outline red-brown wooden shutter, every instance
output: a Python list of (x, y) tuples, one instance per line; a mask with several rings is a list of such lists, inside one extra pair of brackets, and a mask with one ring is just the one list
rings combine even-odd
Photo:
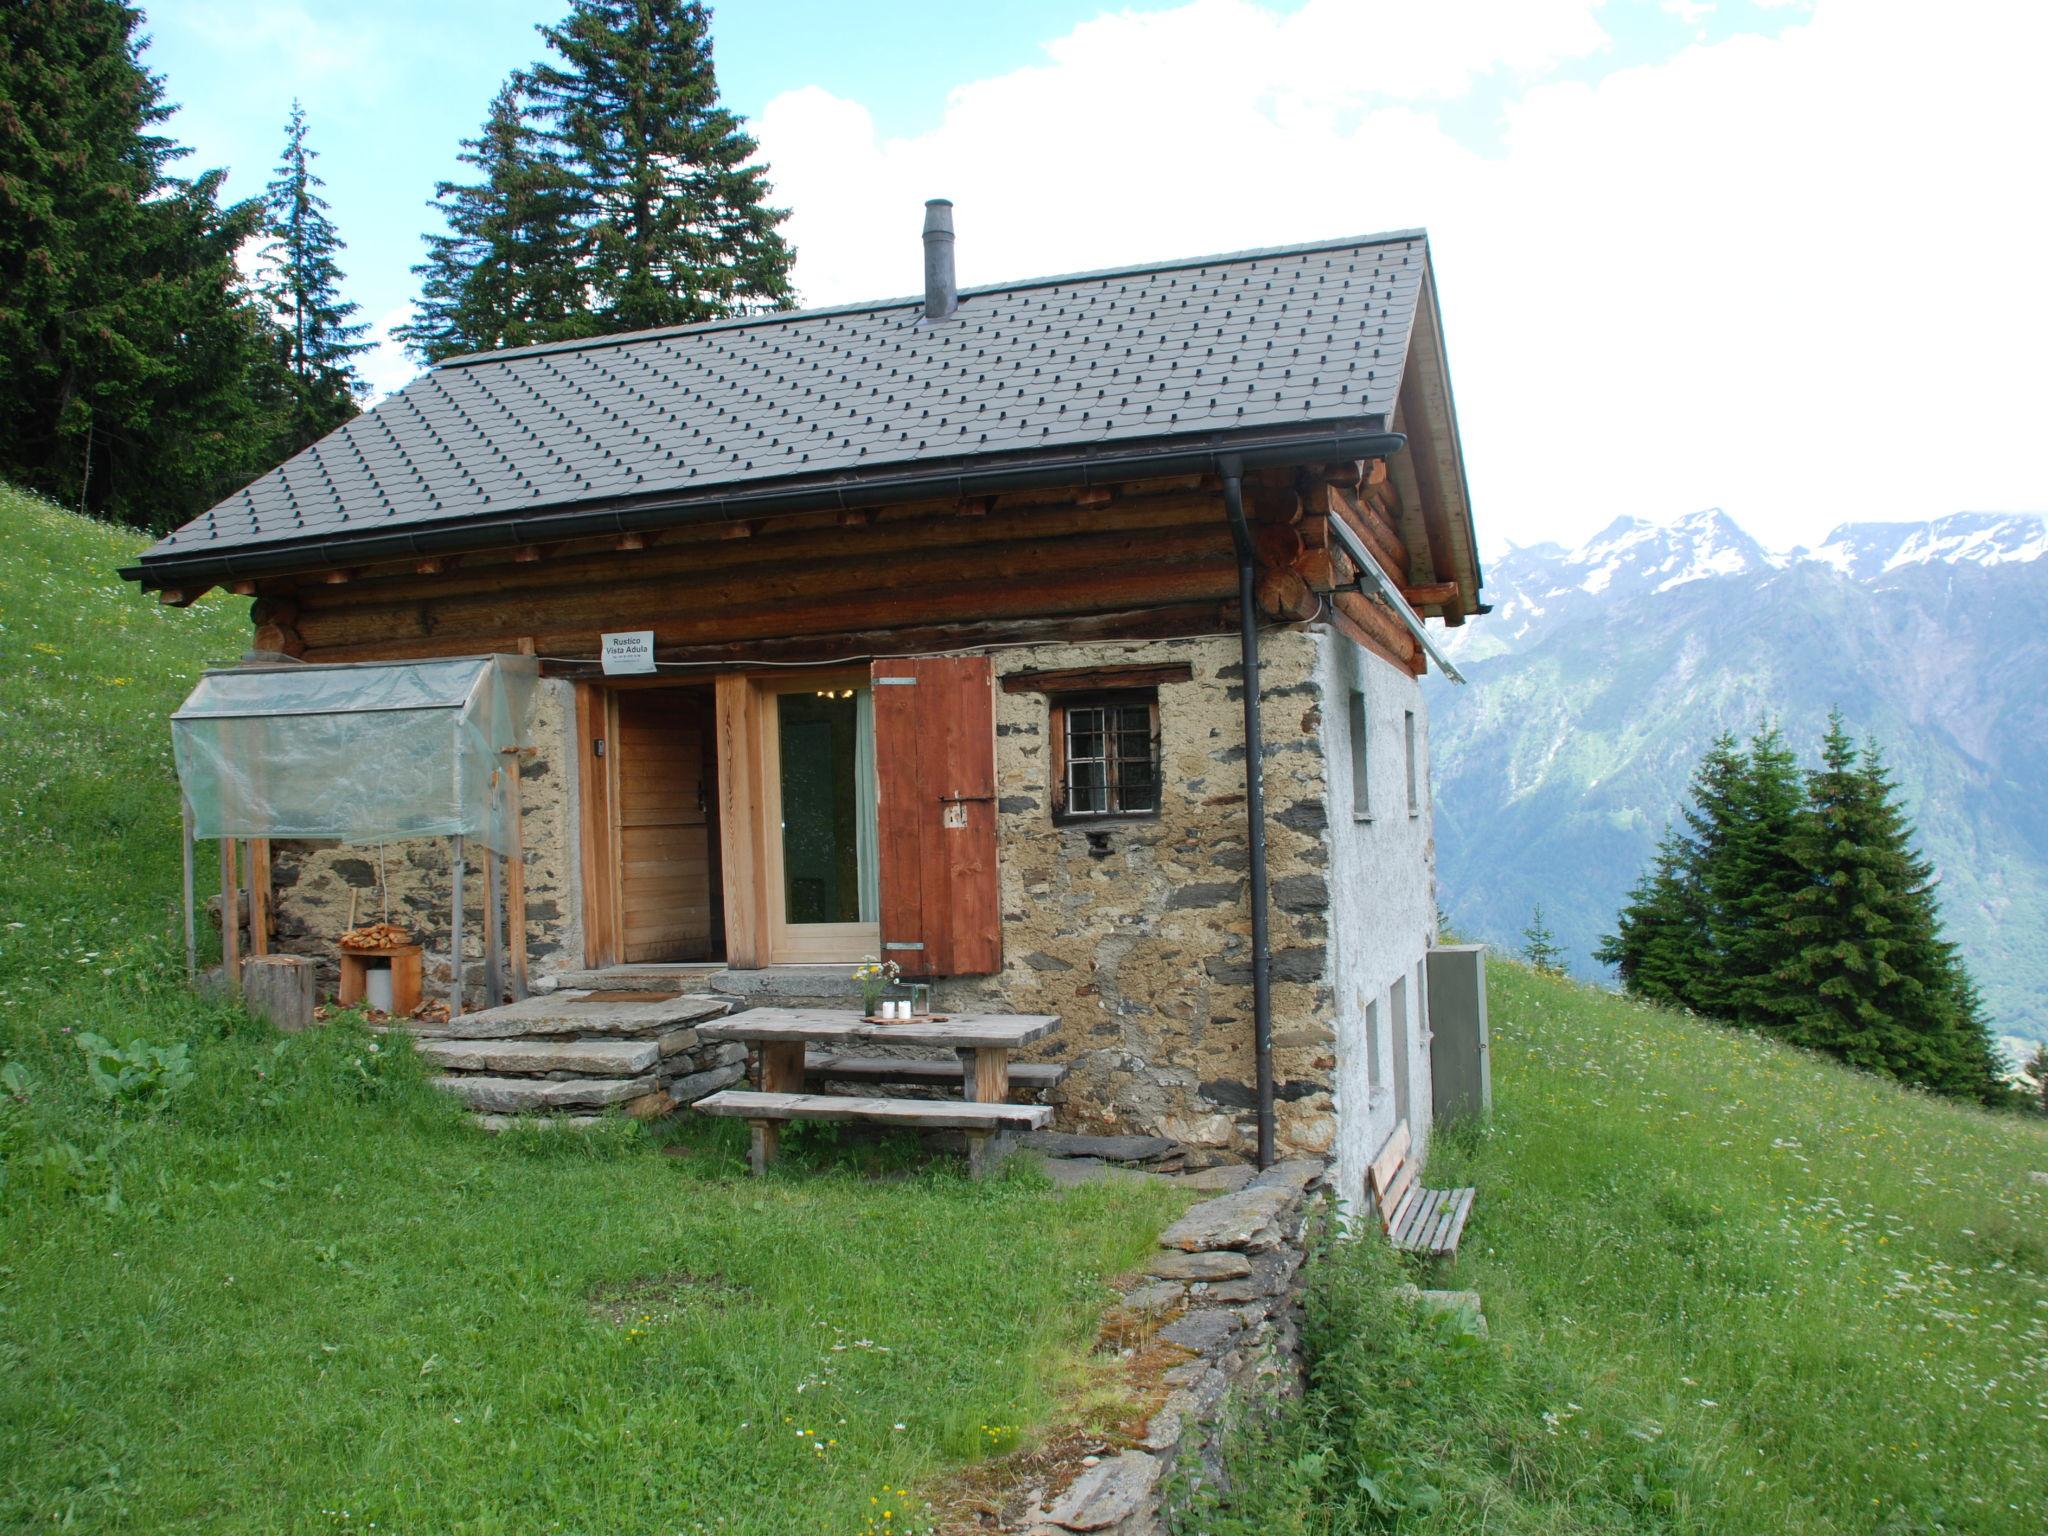
[(986, 657), (934, 658), (873, 663), (882, 956), (912, 975), (992, 974), (1002, 966), (997, 866), (992, 662)]

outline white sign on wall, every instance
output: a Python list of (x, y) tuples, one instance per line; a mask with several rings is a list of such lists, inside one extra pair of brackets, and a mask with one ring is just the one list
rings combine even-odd
[(607, 675), (634, 674), (650, 674), (656, 670), (654, 651), (654, 633), (650, 631), (603, 633), (601, 650), (602, 670)]

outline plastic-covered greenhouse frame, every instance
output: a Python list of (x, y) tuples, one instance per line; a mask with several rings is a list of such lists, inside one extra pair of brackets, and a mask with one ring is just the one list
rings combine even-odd
[[(500, 864), (512, 915), (524, 909), (519, 759), (539, 666), (531, 656), (491, 655), (372, 663), (248, 665), (208, 670), (170, 721), (185, 816), (185, 912), (188, 970), (196, 972), (192, 844), (218, 838), (222, 848), (223, 966), (231, 986), (239, 984), (239, 842), (249, 843), (250, 945), (257, 955), (267, 952), (268, 845), (271, 838), (326, 839), (361, 844), (444, 836), (451, 840), (451, 1014), (462, 1010), (463, 893), (468, 842), (484, 845), (487, 895), (486, 986), (493, 1001), (503, 996), (504, 958), (500, 945)], [(525, 995), (524, 923), (513, 920), (511, 966), (512, 991)]]

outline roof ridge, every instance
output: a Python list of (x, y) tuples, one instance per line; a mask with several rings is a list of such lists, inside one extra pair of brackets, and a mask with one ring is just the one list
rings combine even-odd
[[(437, 361), (428, 373), (524, 357), (626, 346), (669, 337), (866, 313), (924, 304), (921, 294), (811, 308), (762, 313), (463, 354)], [(1371, 234), (1241, 250), (1055, 274), (959, 289), (960, 299), (1089, 281), (1097, 281), (1223, 264), (1390, 244), (1405, 240), (1427, 240), (1426, 228), (1412, 227)]]

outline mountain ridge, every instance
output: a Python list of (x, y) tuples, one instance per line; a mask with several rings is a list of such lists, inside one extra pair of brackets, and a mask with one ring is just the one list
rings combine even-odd
[(1430, 680), (1440, 883), (1452, 921), (1477, 937), (1514, 944), (1538, 899), (1582, 976), (1602, 975), (1588, 957), (1681, 801), (1693, 764), (1719, 730), (1745, 735), (1772, 719), (1809, 761), (1830, 708), (1840, 706), (1857, 736), (1875, 738), (1891, 762), (1940, 878), (1948, 924), (1984, 987), (2000, 1032), (2021, 1039), (2048, 1037), (2048, 764), (2028, 743), (2048, 742), (2048, 650), (2037, 616), (2048, 601), (2048, 523), (2030, 514), (1959, 513), (1914, 523), (1844, 523), (1813, 549), (1770, 550), (1717, 507), (1662, 523), (1625, 516), (1568, 551), (1554, 541), (1513, 547), (1489, 561), (1490, 615), (1442, 637), (1471, 687)]

